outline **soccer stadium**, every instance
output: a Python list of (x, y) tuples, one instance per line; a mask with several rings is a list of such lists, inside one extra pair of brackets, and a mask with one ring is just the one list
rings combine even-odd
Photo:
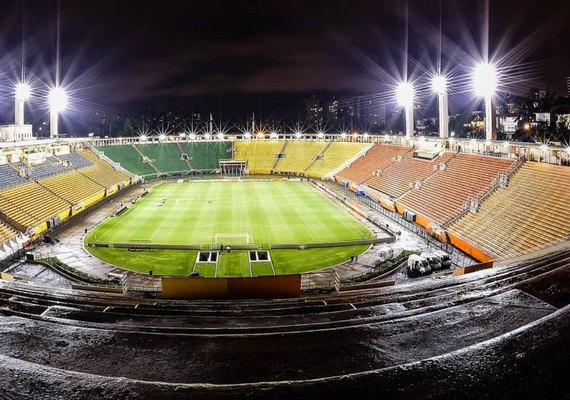
[[(49, 381), (51, 394), (74, 393), (86, 398), (131, 398), (135, 392), (154, 398), (288, 395), (294, 390), (302, 398), (343, 397), (357, 386), (359, 393), (385, 393), (398, 399), (419, 395), (430, 382), (452, 379), (441, 395), (449, 399), (472, 385), (485, 384), (493, 393), (518, 394), (521, 389), (556, 394), (559, 389), (538, 384), (554, 380), (567, 362), (567, 350), (568, 304), (570, 169), (540, 161), (540, 147), (526, 145), (524, 159), (513, 151), (492, 157), (488, 142), (424, 140), (410, 147), (402, 136), (349, 140), (311, 136), (284, 139), (228, 137), (221, 141), (198, 138), (56, 140), (31, 153), (25, 145), (6, 147), (2, 175), (3, 252), (17, 248), (26, 261), (18, 268), (46, 265), (72, 282), (65, 289), (18, 278), (18, 271), (1, 273), (3, 358), (11, 370), (2, 369), (4, 378), (30, 386)], [(410, 259), (426, 253), (449, 255), (450, 263), (429, 261), (418, 278), (409, 277)], [(529, 381), (518, 386), (520, 373)]]
[[(541, 71), (542, 63), (522, 63), (522, 44), (501, 58), (471, 56), (443, 34), (444, 8), (440, 0), (438, 30), (405, 7), (403, 14), (388, 2), (377, 1), (390, 18), (405, 18), (406, 45), (387, 40), (389, 47), (405, 48), (405, 74), (392, 74), (367, 58), (363, 64), (379, 79), (392, 80), (387, 94), (351, 97), (350, 103), (334, 98), (323, 108), (313, 96), (306, 101), (306, 119), (344, 112), (358, 122), (356, 109), (389, 98), (398, 130), (358, 127), (326, 129), (317, 122), (302, 127), (278, 118), (275, 127), (257, 114), (240, 126), (216, 124), (211, 112), (143, 114), (136, 129), (126, 116), (121, 135), (112, 130), (121, 118), (85, 98), (104, 89), (104, 97), (135, 103), (133, 92), (162, 105), (172, 89), (186, 100), (198, 80), (208, 92), (224, 79), (226, 64), (250, 77), (250, 62), (259, 70), (283, 73), (266, 81), (249, 80), (248, 98), (270, 81), (287, 82), (287, 61), (252, 57), (252, 48), (289, 53), (286, 35), (275, 34), (284, 24), (251, 23), (265, 36), (260, 47), (254, 34), (239, 35), (245, 27), (204, 4), (193, 3), (191, 13), (180, 5), (132, 6), (89, 3), (43, 4), (56, 9), (54, 73), (40, 61), (26, 74), (26, 39), (35, 52), (45, 47), (46, 27), (28, 26), (42, 38), (27, 39), (26, 8), (22, 2), (22, 43), (0, 60), (7, 71), (19, 76), (1, 96), (10, 97), (9, 124), (0, 126), (0, 399), (8, 399), (386, 399), (569, 399), (570, 337), (570, 96), (551, 104), (547, 92), (517, 103), (500, 91), (527, 78), (520, 70)], [(439, 45), (439, 59), (432, 68), (422, 55), (408, 72), (407, 64), (416, 48), (408, 46), (408, 24)], [(312, 66), (311, 80), (341, 76), (322, 51), (295, 57)], [(73, 63), (60, 55), (60, 17), (74, 17), (72, 42), (82, 47)], [(475, 95), (466, 102), (471, 120), (460, 121), (458, 134), (451, 130), (449, 100)], [(118, 79), (118, 68), (101, 87), (92, 78), (126, 54), (137, 64), (121, 61), (134, 79)], [(96, 108), (95, 131), (64, 131), (84, 123)], [(59, 70), (79, 71), (92, 56), (95, 66), (73, 80)], [(442, 65), (442, 52), (465, 65), (447, 71)], [(219, 16), (227, 32), (212, 33), (207, 19)], [(28, 18), (46, 22), (39, 2), (30, 7)], [(363, 55), (338, 34), (333, 38), (354, 57)], [(357, 4), (341, 18), (367, 20)], [(101, 47), (91, 46), (87, 36), (113, 39)], [(130, 56), (143, 42), (145, 63)], [(209, 43), (197, 50), (183, 45), (194, 40)], [(199, 62), (217, 52), (224, 56), (204, 65)], [(302, 8), (305, 17), (317, 14), (308, 2)], [(435, 118), (414, 119), (430, 107)], [(125, 25), (134, 32), (128, 40), (113, 47), (126, 34)], [(189, 32), (178, 41), (170, 27)], [(523, 117), (524, 112), (541, 107), (550, 110)], [(549, 139), (530, 134), (551, 128)], [(151, 58), (155, 37), (160, 49), (158, 58)], [(269, 4), (256, 10), (262, 16), (274, 6)], [(312, 45), (313, 30), (302, 39)], [(489, 31), (489, 1), (484, 8)], [(165, 85), (160, 74), (172, 74)], [(293, 69), (296, 85), (301, 69)], [(149, 31), (149, 17), (158, 28)], [(323, 64), (337, 72), (323, 73)], [(233, 94), (236, 83), (224, 89)], [(179, 124), (166, 127), (167, 118)], [(279, 97), (288, 93), (278, 85)], [(34, 118), (26, 124), (25, 111)]]

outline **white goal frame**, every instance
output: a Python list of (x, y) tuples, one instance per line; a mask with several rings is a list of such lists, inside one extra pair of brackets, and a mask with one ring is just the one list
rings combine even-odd
[[(226, 243), (230, 245), (234, 244), (235, 245), (242, 244), (251, 244), (250, 238), (250, 234), (246, 232), (229, 232), (225, 233), (216, 233), (214, 236), (214, 244), (222, 244)], [(242, 239), (245, 238), (245, 243), (242, 240), (238, 243), (232, 241), (231, 238), (238, 238)]]

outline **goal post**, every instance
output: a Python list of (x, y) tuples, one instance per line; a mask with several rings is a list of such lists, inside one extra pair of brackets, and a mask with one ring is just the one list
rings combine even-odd
[(244, 245), (251, 244), (250, 236), (249, 233), (239, 233), (241, 232), (233, 233), (230, 232), (226, 233), (216, 233), (214, 236), (214, 244), (219, 245)]

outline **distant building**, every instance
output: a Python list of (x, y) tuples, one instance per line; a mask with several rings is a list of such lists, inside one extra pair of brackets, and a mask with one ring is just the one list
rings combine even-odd
[(320, 125), (322, 125), (323, 121), (323, 110), (319, 100), (314, 94), (310, 99), (305, 99), (305, 125), (313, 127)]
[(568, 76), (567, 79), (567, 97), (569, 97), (570, 99), (570, 76)]
[(326, 103), (325, 112), (325, 122), (328, 124), (335, 124), (339, 119), (339, 100), (334, 99), (332, 100), (331, 100)]

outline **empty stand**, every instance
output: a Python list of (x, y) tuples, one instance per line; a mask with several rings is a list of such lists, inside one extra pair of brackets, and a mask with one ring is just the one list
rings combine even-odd
[(0, 192), (0, 209), (8, 218), (25, 227), (35, 226), (44, 222), (54, 217), (70, 208), (70, 204), (40, 185), (34, 182), (32, 182)]
[(399, 197), (411, 189), (414, 183), (422, 181), (434, 173), (439, 164), (449, 161), (454, 155), (454, 153), (447, 153), (431, 161), (418, 159), (413, 157), (413, 152), (407, 152), (399, 161), (395, 161), (384, 169), (378, 174), (366, 181), (367, 185), (375, 189), (384, 193), (393, 198)]
[(9, 164), (0, 165), (0, 188), (5, 189), (9, 187), (19, 185), (23, 183), (27, 182), (27, 179), (19, 174), (19, 172)]
[(325, 149), (329, 144), (329, 142), (317, 141), (291, 141), (286, 145), (284, 156), (276, 165), (275, 172), (297, 174), (304, 174), (307, 169), (316, 160), (317, 156), (321, 155)]
[(240, 141), (235, 143), (235, 153), (234, 158), (240, 160), (248, 160), (248, 168), (251, 174), (270, 174), (277, 160), (278, 155), (284, 146), (285, 141)]
[(356, 160), (351, 165), (339, 172), (336, 176), (342, 180), (346, 180), (355, 184), (361, 184), (372, 178), (374, 174), (385, 169), (394, 162), (396, 157), (402, 156), (413, 150), (408, 147), (397, 146), (381, 144), (376, 144), (363, 156)]
[(367, 147), (369, 143), (337, 142), (332, 142), (330, 146), (324, 151), (321, 158), (315, 161), (307, 170), (307, 174), (311, 177), (322, 178), (329, 173), (343, 166), (348, 161), (357, 155), (361, 151)]
[(84, 157), (77, 153), (68, 153), (70, 154), (60, 155), (57, 157), (63, 161), (64, 161), (68, 162), (70, 167), (76, 169), (84, 168), (93, 165), (93, 163), (88, 159)]
[(496, 190), (481, 206), (478, 212), (468, 214), (450, 228), (451, 232), (459, 235), (468, 241), (480, 247), (496, 258), (503, 259), (516, 256), (566, 238), (570, 235), (570, 168), (529, 162), (525, 164), (511, 177), (508, 187)]
[(188, 166), (181, 158), (181, 154), (177, 145), (172, 143), (159, 143), (157, 144), (138, 144), (137, 147), (140, 151), (143, 154), (150, 159), (155, 167), (161, 172), (188, 171)]
[(231, 146), (231, 142), (189, 142), (181, 145), (184, 150), (190, 158), (190, 163), (192, 166), (193, 170), (206, 171), (213, 171), (218, 169), (218, 161), (221, 159), (232, 159)]
[(69, 203), (74, 204), (98, 194), (103, 195), (105, 190), (104, 187), (76, 171), (73, 170), (66, 173), (43, 179), (38, 181), (38, 183)]
[(58, 160), (54, 157), (47, 157), (43, 163), (29, 166), (24, 166), (24, 170), (26, 174), (32, 179), (36, 180), (41, 179), (48, 176), (55, 175), (65, 172), (69, 170), (69, 168), (65, 166)]
[(505, 174), (514, 161), (512, 160), (465, 154), (459, 154), (450, 160), (445, 169), (436, 172), (423, 182), (420, 189), (415, 189), (407, 193), (398, 199), (397, 203), (429, 219), (439, 225), (443, 225), (466, 207), (470, 199), (478, 198), (491, 188), (492, 183), (501, 173)]
[(93, 181), (106, 188), (110, 188), (124, 182), (130, 181), (130, 177), (124, 173), (115, 169), (116, 168), (105, 161), (100, 159), (90, 150), (84, 150), (80, 152), (83, 157), (89, 159), (93, 164), (92, 166), (84, 168), (78, 171), (81, 174)]
[(136, 175), (147, 175), (157, 173), (148, 163), (143, 162), (143, 159), (139, 153), (130, 145), (118, 145), (116, 146), (112, 146), (98, 147), (97, 149), (102, 152), (113, 161), (119, 163), (124, 168)]

